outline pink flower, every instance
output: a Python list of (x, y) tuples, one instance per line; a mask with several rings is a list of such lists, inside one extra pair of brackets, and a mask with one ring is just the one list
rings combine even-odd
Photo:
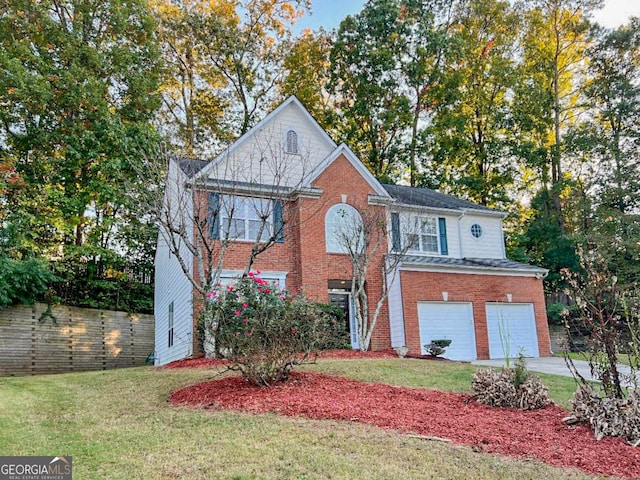
[(297, 331), (295, 328), (291, 330), (291, 334), (294, 335), (298, 332)]
[(235, 313), (236, 316), (238, 316), (242, 313), (241, 312), (240, 310), (236, 310)]
[(234, 290), (234, 287), (230, 285), (228, 286), (227, 287), (228, 291), (230, 291), (230, 292)]
[(255, 274), (258, 275), (262, 274), (261, 273), (261, 271), (260, 270), (256, 270)]
[(251, 336), (251, 332), (250, 331), (246, 331), (248, 332), (245, 332), (245, 334), (247, 337)]
[(248, 272), (248, 276), (250, 277), (252, 277), (256, 274), (253, 272)]
[(286, 296), (285, 295), (281, 295), (279, 296), (280, 300), (285, 300), (286, 298)]
[(242, 305), (243, 309), (249, 308), (248, 307), (249, 305), (247, 303), (243, 303)]
[(234, 331), (233, 334), (234, 337), (238, 335), (238, 332)]
[(246, 318), (243, 318), (242, 320), (245, 324), (249, 322), (250, 321)]
[(216, 291), (212, 291), (206, 294), (207, 299), (208, 298), (213, 298), (217, 296), (217, 292)]
[(271, 293), (271, 290), (270, 289), (266, 289), (265, 288), (264, 293), (267, 294)]

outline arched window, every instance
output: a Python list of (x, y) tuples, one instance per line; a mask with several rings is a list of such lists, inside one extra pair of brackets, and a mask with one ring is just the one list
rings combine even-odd
[(355, 208), (347, 204), (341, 203), (332, 206), (326, 213), (325, 220), (326, 251), (330, 253), (338, 253), (359, 252), (364, 249), (364, 245), (363, 224), (361, 215)]
[(285, 152), (291, 154), (298, 154), (299, 152), (298, 135), (296, 131), (291, 129), (286, 132), (285, 143)]

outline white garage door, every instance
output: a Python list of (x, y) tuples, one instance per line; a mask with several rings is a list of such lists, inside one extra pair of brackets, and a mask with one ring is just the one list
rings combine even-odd
[(521, 351), (527, 357), (539, 357), (538, 341), (533, 304), (529, 303), (514, 304), (494, 303), (486, 303), (490, 358), (516, 358)]
[(427, 354), (424, 345), (436, 339), (451, 339), (452, 343), (446, 350), (443, 356), (453, 360), (473, 360), (477, 359), (472, 303), (438, 302), (419, 302), (418, 307), (418, 312), (420, 335), (422, 354)]

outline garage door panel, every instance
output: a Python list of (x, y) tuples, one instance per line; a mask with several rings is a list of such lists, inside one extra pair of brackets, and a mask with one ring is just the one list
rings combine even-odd
[(473, 360), (477, 358), (476, 350), (475, 333), (473, 318), (473, 311), (471, 303), (437, 302), (419, 302), (418, 311), (421, 347), (422, 355), (427, 353), (424, 345), (436, 339), (451, 339), (452, 343), (446, 350), (444, 357), (454, 360)]
[(528, 357), (539, 357), (538, 340), (533, 303), (514, 304), (487, 303), (486, 308), (490, 358), (497, 358), (516, 357), (521, 352)]

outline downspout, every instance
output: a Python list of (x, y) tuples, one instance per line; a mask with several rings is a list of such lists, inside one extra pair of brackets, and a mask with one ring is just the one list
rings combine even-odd
[(463, 248), (462, 230), (460, 226), (460, 224), (461, 220), (465, 217), (466, 213), (464, 209), (457, 220), (458, 224), (458, 234), (459, 246), (460, 258), (465, 258)]

